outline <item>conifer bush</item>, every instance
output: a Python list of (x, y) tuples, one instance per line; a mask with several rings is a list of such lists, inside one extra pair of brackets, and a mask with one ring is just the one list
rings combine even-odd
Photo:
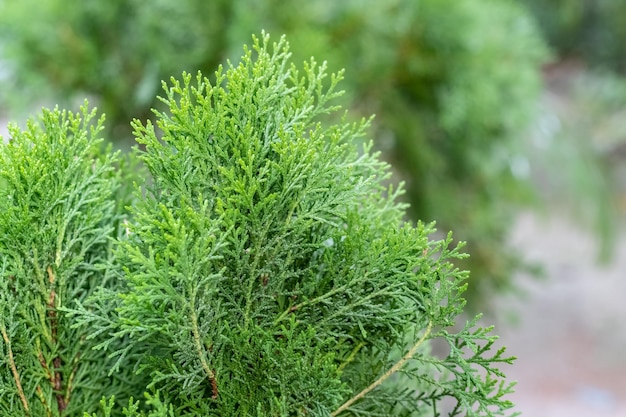
[(100, 135), (103, 119), (95, 120), (95, 113), (84, 108), (77, 114), (56, 110), (44, 110), (39, 123), (31, 121), (23, 132), (14, 125), (10, 130), (11, 140), (0, 147), (0, 335), (0, 416), (79, 416), (83, 410), (97, 407), (101, 395), (123, 398), (131, 395), (136, 386), (127, 384), (127, 371), (112, 375), (107, 373), (113, 363), (104, 351), (92, 349), (109, 336), (95, 334), (92, 329), (72, 327), (77, 321), (62, 310), (86, 299), (99, 287), (107, 288), (114, 279), (109, 266), (113, 257), (113, 238), (120, 232), (123, 219), (123, 208), (128, 201), (130, 187), (125, 184), (133, 175), (118, 154), (104, 148)]
[[(18, 416), (216, 416), (485, 416), (507, 415), (512, 405), (505, 397), (513, 388), (498, 367), (513, 360), (495, 347), (491, 328), (477, 327), (477, 318), (457, 324), (465, 303), (462, 296), (468, 274), (451, 263), (465, 256), (449, 237), (433, 240), (434, 224), (405, 222), (405, 205), (397, 201), (404, 189), (387, 186), (390, 171), (366, 138), (369, 119), (350, 123), (333, 101), (342, 94), (337, 88), (342, 72), (327, 76), (326, 65), (312, 59), (299, 68), (292, 64), (286, 39), (271, 44), (265, 34), (245, 50), (240, 62), (217, 71), (214, 79), (187, 74), (164, 85), (166, 111), (156, 111), (156, 124), (135, 120), (132, 125), (142, 150), (135, 151), (152, 175), (136, 187), (132, 204), (124, 191), (132, 175), (115, 174), (111, 154), (75, 153), (75, 143), (92, 136), (52, 134), (33, 128), (26, 134), (13, 129), (13, 141), (2, 148), (2, 203), (8, 208), (0, 213), (3, 299), (3, 331), (0, 406)], [(63, 317), (63, 339), (49, 345), (49, 362), (39, 361), (36, 342), (57, 327)], [(428, 347), (433, 338), (446, 341), (447, 351), (435, 355)], [(46, 155), (23, 162), (28, 153), (57, 151), (66, 158)], [(18, 210), (37, 213), (39, 223), (26, 222)], [(60, 376), (44, 388), (46, 369)], [(64, 295), (60, 281), (48, 280), (47, 269), (63, 278)], [(41, 240), (34, 239), (36, 227), (47, 232)], [(51, 401), (62, 396), (65, 407)], [(34, 406), (50, 406), (37, 414)], [(121, 193), (118, 205), (111, 198)]]
[(288, 35), (298, 62), (312, 56), (325, 56), (333, 72), (344, 67), (351, 75), (344, 85), (347, 95), (342, 100), (357, 115), (377, 114), (370, 132), (376, 147), (408, 186), (404, 199), (412, 204), (406, 213), (414, 219), (436, 220), (442, 228), (455, 230), (455, 238), (467, 241), (470, 258), (458, 265), (475, 271), (468, 299), (478, 307), (487, 304), (493, 289), (508, 288), (511, 276), (520, 268), (519, 254), (505, 244), (512, 219), (529, 192), (523, 170), (526, 156), (520, 142), (534, 113), (540, 87), (540, 67), (545, 57), (545, 47), (528, 13), (513, 0), (380, 0), (320, 0), (305, 3), (293, 0), (154, 0), (150, 2), (131, 0), (69, 2), (65, 0), (25, 0), (0, 3), (0, 44), (14, 89), (6, 89), (4, 100), (28, 96), (24, 90), (34, 90), (37, 100), (42, 100), (42, 83), (51, 89), (53, 102), (70, 106), (73, 98), (88, 94), (107, 115), (114, 140), (122, 141), (130, 136), (128, 120), (151, 117), (150, 108), (165, 109), (155, 98), (162, 79), (181, 72), (202, 70), (211, 80), (214, 69), (228, 58), (237, 59), (242, 42), (263, 28)]

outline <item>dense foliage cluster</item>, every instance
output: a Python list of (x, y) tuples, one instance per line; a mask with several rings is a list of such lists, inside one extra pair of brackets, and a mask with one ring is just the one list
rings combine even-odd
[(329, 59), (331, 72), (344, 68), (350, 76), (345, 87), (353, 114), (376, 115), (372, 130), (376, 145), (407, 184), (406, 199), (412, 204), (408, 214), (415, 219), (436, 220), (441, 227), (455, 230), (455, 236), (469, 242), (470, 261), (460, 264), (476, 271), (471, 291), (506, 286), (513, 271), (520, 265), (515, 253), (506, 248), (505, 241), (514, 208), (525, 199), (526, 164), (519, 139), (533, 113), (539, 87), (539, 68), (545, 56), (544, 46), (528, 14), (512, 0), (394, 0), (390, 1), (322, 0), (312, 2), (263, 0), (158, 0), (147, 3), (135, 0), (69, 2), (65, 0), (27, 0), (0, 3), (0, 33), (3, 37), (7, 64), (13, 66), (12, 79), (24, 98), (25, 85), (35, 86), (37, 98), (41, 100), (42, 82), (55, 90), (55, 102), (68, 97), (92, 95), (108, 116), (118, 140), (127, 136), (128, 120), (149, 118), (151, 107), (163, 108), (154, 98), (161, 80), (184, 71), (210, 73), (227, 58), (236, 59), (240, 46), (250, 35), (263, 29), (288, 35), (299, 61), (318, 55)]
[(123, 379), (107, 374), (113, 363), (104, 352), (91, 349), (105, 339), (88, 329), (71, 327), (77, 322), (62, 310), (87, 298), (100, 286), (106, 287), (112, 278), (108, 265), (113, 255), (112, 237), (119, 233), (123, 206), (128, 202), (128, 187), (123, 185), (126, 180), (115, 170), (124, 167), (117, 155), (105, 150), (98, 135), (102, 128), (102, 119), (94, 123), (95, 112), (84, 109), (81, 114), (44, 110), (40, 125), (31, 121), (25, 131), (11, 127), (11, 140), (0, 148), (0, 334), (0, 416), (80, 416), (83, 409), (96, 407), (101, 396), (116, 395), (127, 397), (128, 387)]
[[(503, 397), (512, 390), (497, 367), (512, 360), (493, 348), (495, 337), (471, 320), (465, 325), (456, 322), (463, 309), (466, 274), (451, 263), (462, 255), (450, 239), (432, 240), (433, 224), (403, 222), (406, 207), (397, 200), (402, 191), (386, 185), (391, 171), (363, 137), (370, 121), (351, 123), (337, 116), (338, 107), (330, 102), (341, 94), (336, 88), (342, 73), (326, 77), (326, 65), (309, 60), (300, 71), (291, 62), (285, 38), (271, 45), (266, 34), (246, 50), (239, 64), (217, 71), (213, 82), (199, 74), (164, 84), (166, 111), (157, 112), (157, 124), (134, 122), (136, 137), (145, 150), (137, 152), (151, 173), (151, 179), (137, 187), (128, 218), (122, 216), (130, 174), (115, 174), (116, 157), (97, 152), (97, 128), (87, 129), (92, 112), (81, 116), (45, 111), (43, 130), (32, 123), (26, 133), (13, 128), (11, 142), (2, 148), (0, 234), (2, 334), (0, 364), (0, 408), (11, 415), (90, 416), (414, 416), (418, 415), (483, 416), (505, 415), (512, 404)], [(435, 355), (428, 348), (430, 339), (445, 340), (447, 349)]]

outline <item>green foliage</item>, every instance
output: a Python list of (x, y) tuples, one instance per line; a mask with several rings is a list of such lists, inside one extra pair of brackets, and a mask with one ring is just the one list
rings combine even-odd
[(406, 179), (411, 218), (436, 220), (440, 227), (454, 230), (457, 237), (468, 242), (469, 261), (460, 265), (473, 271), (470, 300), (483, 306), (494, 288), (507, 288), (512, 273), (523, 265), (517, 254), (506, 248), (507, 234), (516, 209), (531, 200), (526, 171), (518, 169), (525, 156), (522, 142), (531, 118), (535, 113), (541, 82), (538, 69), (546, 55), (545, 48), (529, 16), (513, 2), (499, 0), (479, 1), (428, 0), (417, 2), (395, 1), (395, 7), (388, 10), (397, 26), (375, 25), (379, 10), (372, 10), (371, 22), (363, 28), (368, 34), (350, 34), (346, 36), (358, 39), (368, 36), (368, 41), (350, 57), (353, 62), (363, 55), (368, 62), (379, 62), (370, 73), (346, 65), (347, 71), (361, 75), (359, 102), (369, 103), (369, 109), (377, 114), (377, 135), (381, 147), (387, 149), (392, 166)]
[(123, 209), (129, 198), (129, 187), (122, 185), (126, 180), (126, 164), (108, 150), (103, 149), (100, 134), (103, 118), (94, 123), (95, 111), (89, 112), (85, 105), (79, 114), (44, 110), (40, 123), (30, 122), (23, 132), (14, 126), (10, 128), (11, 140), (0, 148), (0, 334), (0, 414), (7, 416), (61, 416), (78, 415), (85, 409), (93, 409), (102, 395), (117, 395), (123, 400), (134, 387), (128, 387), (125, 382), (127, 371), (111, 377), (107, 374), (112, 363), (104, 352), (91, 349), (104, 340), (103, 336), (72, 327), (76, 322), (63, 309), (90, 296), (98, 286), (107, 287), (113, 279), (108, 265), (113, 255), (112, 238), (120, 233)]
[(64, 0), (25, 1), (0, 3), (0, 20), (17, 85), (32, 84), (35, 78), (45, 80), (65, 98), (87, 93), (96, 97), (115, 128), (115, 138), (124, 138), (128, 119), (148, 117), (150, 107), (164, 109), (153, 98), (161, 80), (183, 71), (211, 73), (220, 61), (234, 57), (250, 33), (265, 29), (290, 36), (298, 62), (312, 56), (326, 56), (333, 71), (344, 67), (349, 75), (346, 101), (358, 115), (377, 114), (373, 129), (376, 145), (407, 183), (407, 200), (412, 204), (409, 213), (414, 219), (436, 220), (441, 227), (454, 230), (458, 238), (469, 241), (470, 263), (461, 264), (475, 271), (471, 292), (506, 286), (521, 261), (504, 245), (514, 209), (525, 197), (524, 177), (511, 174), (520, 159), (518, 141), (532, 112), (539, 86), (539, 67), (545, 56), (544, 46), (527, 14), (511, 0), (446, 0), (338, 1), (323, 0), (311, 2), (265, 0), (207, 1), (197, 0), (159, 0), (148, 3), (132, 0), (68, 2)]
[[(20, 94), (29, 93), (28, 85), (48, 84), (56, 92), (55, 99), (67, 102), (86, 93), (95, 97), (108, 116), (118, 136), (124, 137), (131, 117), (148, 117), (160, 80), (174, 73), (178, 73), (187, 68), (215, 68), (222, 58), (227, 19), (223, 19), (229, 2), (193, 0), (178, 2), (164, 0), (147, 3), (134, 0), (120, 0), (106, 1), (90, 0), (76, 4), (62, 0), (46, 0), (39, 2), (26, 0), (20, 3), (0, 2), (0, 16), (7, 54), (15, 59), (19, 66), (13, 68), (14, 83), (20, 87)], [(162, 25), (163, 16), (179, 24)], [(36, 88), (37, 99), (41, 99), (41, 90)]]
[[(128, 184), (141, 178), (133, 167), (101, 147), (102, 119), (93, 125), (94, 112), (43, 111), (42, 126), (31, 122), (24, 132), (12, 126), (11, 141), (0, 149), (0, 334), (0, 411), (6, 415), (166, 417), (181, 416), (324, 416), (505, 415), (513, 405), (503, 397), (513, 389), (497, 366), (513, 361), (492, 347), (496, 337), (471, 320), (458, 331), (452, 331), (463, 309), (466, 274), (452, 263), (465, 257), (450, 237), (433, 241), (434, 225), (404, 222), (406, 206), (397, 200), (403, 191), (388, 185), (390, 170), (364, 137), (370, 120), (351, 123), (337, 116), (341, 72), (327, 77), (326, 66), (309, 59), (300, 70), (292, 63), (285, 38), (271, 46), (266, 35), (244, 51), (240, 64), (216, 71), (214, 83), (199, 73), (194, 82), (189, 74), (164, 86), (166, 111), (156, 111), (157, 123), (133, 121), (138, 142), (146, 149), (138, 152), (153, 177), (130, 197)], [(449, 352), (437, 356), (429, 352), (428, 342), (436, 337), (446, 342)], [(442, 400), (452, 399), (453, 409), (443, 411)], [(133, 204), (128, 218), (124, 207)]]
[(521, 0), (536, 17), (545, 36), (558, 55), (562, 57), (574, 57), (583, 59), (592, 66), (602, 66), (621, 72), (626, 71), (626, 51), (623, 45), (623, 40), (626, 36), (626, 4), (620, 0), (582, 1), (574, 0)]
[[(325, 66), (309, 60), (301, 71), (291, 64), (285, 38), (272, 45), (265, 35), (246, 50), (239, 65), (217, 70), (214, 83), (199, 74), (194, 81), (189, 73), (165, 86), (167, 112), (157, 112), (158, 134), (152, 123), (133, 122), (138, 142), (146, 148), (140, 153), (154, 180), (145, 190), (138, 189), (128, 235), (119, 239), (117, 271), (123, 286), (99, 291), (72, 313), (92, 332), (115, 336), (98, 345), (116, 359), (113, 372), (133, 367), (149, 377), (147, 410), (131, 401), (122, 416), (257, 416), (440, 415), (442, 399), (452, 397), (457, 405), (447, 415), (488, 416), (505, 414), (512, 404), (502, 397), (512, 389), (496, 366), (513, 360), (491, 350), (495, 337), (471, 321), (457, 333), (451, 330), (464, 306), (462, 294), (467, 273), (455, 268), (451, 261), (464, 257), (450, 239), (431, 240), (433, 225), (404, 223), (405, 206), (396, 201), (402, 191), (384, 185), (391, 172), (363, 137), (369, 121), (350, 123), (336, 117), (338, 108), (329, 102), (342, 94), (335, 89), (342, 73), (327, 78)], [(441, 337), (449, 347), (449, 353), (440, 357), (428, 353), (426, 342)], [(102, 400), (104, 416), (114, 415), (114, 403)], [(117, 338), (126, 342), (116, 347)]]

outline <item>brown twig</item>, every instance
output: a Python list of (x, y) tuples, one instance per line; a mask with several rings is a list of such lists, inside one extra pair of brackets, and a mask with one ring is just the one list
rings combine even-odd
[(212, 399), (217, 399), (218, 395), (218, 389), (217, 382), (215, 376), (215, 372), (213, 369), (212, 374), (213, 372), (213, 378), (210, 379), (212, 390)]
[[(62, 366), (62, 358), (58, 356), (53, 359), (53, 372), (49, 374), (51, 383), (56, 395), (56, 399), (59, 412), (63, 412), (67, 407), (67, 402), (65, 397), (62, 392), (63, 388), (62, 374), (61, 374), (60, 370)], [(58, 322), (57, 312), (55, 304), (56, 294), (54, 287), (55, 281), (55, 276), (51, 266), (48, 266), (47, 271), (50, 284), (52, 288), (48, 300), (48, 313), (51, 329), (52, 344), (57, 344)]]
[(10, 340), (7, 333), (4, 324), (0, 328), (5, 344), (7, 348), (9, 359), (9, 365), (15, 381), (19, 396), (25, 411), (28, 416), (29, 414), (29, 408), (21, 383), (20, 377), (16, 367), (11, 346)]
[[(46, 362), (42, 351), (40, 350), (39, 353), (38, 358), (40, 363), (42, 367), (45, 371), (48, 378), (52, 380), (52, 376)], [(39, 349), (41, 349), (40, 345), (39, 348)]]
[(64, 399), (65, 400), (65, 404), (69, 403), (70, 397), (73, 390), (73, 384), (78, 368), (78, 367), (80, 360), (81, 355), (79, 351), (75, 357), (73, 361), (73, 368), (68, 380), (67, 385), (66, 391)]
[(46, 412), (46, 417), (52, 417), (52, 411), (49, 406), (47, 402), (41, 386), (38, 385), (36, 389), (36, 393), (40, 400)]
[(204, 357), (204, 351), (200, 337), (198, 326), (198, 320), (192, 305), (191, 314), (192, 330), (196, 352), (201, 363), (203, 369), (206, 375), (210, 382), (212, 391), (211, 399), (217, 399), (219, 393), (218, 389), (218, 385), (216, 379), (214, 371), (210, 368)]

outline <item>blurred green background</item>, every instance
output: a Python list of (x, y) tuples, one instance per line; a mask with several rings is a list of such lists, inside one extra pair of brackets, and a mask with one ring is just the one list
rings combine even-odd
[[(124, 149), (132, 144), (130, 120), (150, 118), (162, 80), (179, 76), (184, 71), (212, 74), (219, 64), (240, 56), (242, 45), (264, 29), (275, 37), (286, 34), (297, 63), (314, 56), (318, 61), (327, 60), (331, 71), (346, 68), (344, 103), (354, 118), (376, 114), (371, 136), (400, 179), (406, 181), (412, 220), (437, 221), (440, 232), (453, 231), (456, 239), (466, 241), (470, 257), (461, 267), (471, 269), (469, 292), (470, 303), (484, 311), (493, 292), (512, 288), (512, 277), (520, 270), (533, 268), (508, 243), (509, 230), (520, 210), (557, 206), (597, 232), (602, 242), (600, 253), (609, 256), (619, 200), (619, 160), (613, 158), (626, 142), (617, 123), (609, 132), (597, 132), (624, 108), (626, 89), (622, 75), (626, 68), (626, 2), (619, 0), (590, 1), (570, 0), (314, 0), (310, 1), (278, 0), (85, 0), (77, 3), (66, 0), (0, 0), (0, 116), (22, 121), (34, 108), (43, 104), (75, 108), (86, 97), (107, 114), (108, 137)], [(546, 110), (546, 83), (568, 100), (563, 112), (576, 113), (575, 124), (564, 125), (561, 113)]]

